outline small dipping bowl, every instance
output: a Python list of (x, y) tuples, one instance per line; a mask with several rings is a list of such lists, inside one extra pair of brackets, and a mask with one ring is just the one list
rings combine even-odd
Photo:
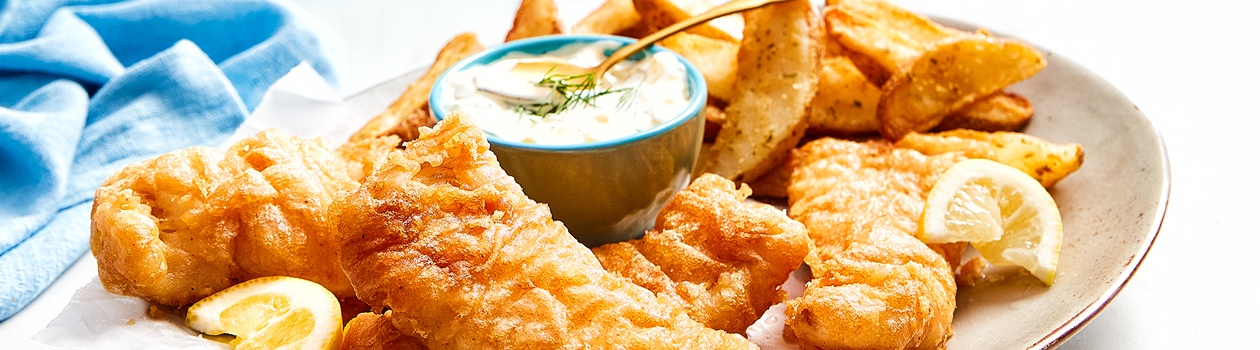
[[(548, 205), (555, 219), (563, 222), (575, 238), (590, 247), (637, 238), (653, 225), (656, 215), (673, 196), (688, 184), (698, 159), (703, 136), (704, 110), (708, 93), (704, 78), (693, 65), (674, 53), (686, 71), (688, 102), (681, 114), (647, 130), (613, 140), (566, 145), (549, 145), (507, 141), (487, 133), (490, 148), (507, 174), (512, 175), (531, 199)], [(477, 53), (455, 64), (435, 82), (430, 97), (430, 107), (435, 119), (441, 120), (451, 113), (443, 104), (450, 89), (444, 88), (451, 73), (494, 62), (513, 52), (541, 55), (575, 43), (616, 42), (629, 45), (634, 39), (623, 37), (599, 35), (554, 35), (512, 41)], [(670, 52), (656, 45), (643, 49), (649, 53)], [(641, 53), (630, 60), (644, 57)]]

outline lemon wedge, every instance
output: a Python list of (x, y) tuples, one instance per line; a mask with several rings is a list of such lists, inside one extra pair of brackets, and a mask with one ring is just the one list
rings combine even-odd
[(230, 343), (234, 349), (335, 349), (340, 347), (342, 327), (340, 305), (336, 297), (320, 284), (294, 277), (275, 276), (254, 279), (230, 287), (203, 299), (192, 305), (188, 310), (185, 322), (188, 327), (210, 335), (231, 334), (237, 337)]
[(998, 266), (1020, 266), (1048, 285), (1052, 285), (1056, 271), (1063, 233), (1061, 215), (1053, 198), (1040, 183), (1025, 173), (1007, 165), (984, 159), (968, 159), (953, 166), (944, 173), (929, 192), (920, 222), (920, 239), (927, 243), (970, 242), (983, 257)]

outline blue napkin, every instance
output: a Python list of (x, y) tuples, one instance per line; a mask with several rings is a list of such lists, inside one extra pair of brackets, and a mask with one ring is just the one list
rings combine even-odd
[(268, 87), (300, 62), (308, 62), (335, 87), (336, 81), (327, 45), (322, 42), (309, 15), (286, 2), (259, 0), (188, 1), (178, 0), (98, 1), (72, 0), (0, 0), (0, 320), (7, 319), (31, 302), (88, 249), (91, 202), (95, 190), (105, 178), (126, 164), (176, 149), (199, 145), (217, 145), (226, 139), (257, 104)]

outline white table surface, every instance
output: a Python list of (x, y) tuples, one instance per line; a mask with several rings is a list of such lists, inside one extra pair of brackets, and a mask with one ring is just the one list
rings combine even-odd
[[(1260, 258), (1260, 233), (1250, 214), (1260, 212), (1260, 182), (1249, 177), (1258, 156), (1251, 153), (1260, 111), (1260, 2), (1215, 0), (1203, 1), (1161, 1), (893, 0), (912, 10), (974, 23), (1033, 42), (1081, 64), (1123, 91), (1153, 122), (1165, 139), (1170, 159), (1173, 184), (1167, 214), (1157, 240), (1135, 276), (1101, 314), (1060, 348), (1067, 349), (1197, 349), (1248, 347), (1250, 332), (1260, 330), (1260, 297), (1253, 296)], [(517, 0), (379, 0), (353, 3), (339, 0), (293, 0), (322, 20), (332, 35), (341, 37), (341, 93), (347, 97), (412, 69), (428, 64), (444, 42), (461, 31), (475, 31), (484, 43), (500, 42), (509, 27)], [(95, 262), (89, 255), (77, 263), (30, 307), (0, 325), (0, 348), (27, 349), (48, 348), (29, 339), (61, 310), (74, 292), (95, 274)], [(598, 0), (557, 0), (563, 18), (570, 25), (599, 4)]]

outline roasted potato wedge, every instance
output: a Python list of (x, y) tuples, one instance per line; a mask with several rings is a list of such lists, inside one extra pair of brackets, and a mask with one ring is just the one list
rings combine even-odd
[(928, 45), (955, 37), (968, 35), (969, 33), (941, 25), (928, 18), (895, 5), (885, 0), (828, 0), (826, 5), (839, 7), (849, 13), (856, 14), (875, 21), (884, 27), (908, 37), (912, 40)]
[(896, 143), (897, 147), (914, 149), (928, 155), (950, 152), (960, 152), (968, 157), (989, 159), (1014, 167), (1028, 174), (1039, 181), (1044, 187), (1049, 188), (1081, 167), (1084, 159), (1083, 147), (1078, 144), (1056, 144), (1025, 134), (1013, 132), (996, 132), (992, 133), (961, 129), (933, 134), (910, 133)]
[(576, 34), (617, 34), (626, 32), (643, 25), (640, 16), (634, 6), (632, 0), (608, 0), (577, 23), (570, 31)]
[(704, 169), (736, 181), (751, 181), (777, 165), (800, 140), (805, 131), (812, 101), (816, 94), (822, 62), (821, 26), (808, 0), (797, 0), (767, 6), (744, 13), (746, 25), (738, 56), (738, 67), (734, 94), (726, 110), (727, 118), (714, 143), (711, 156)]
[(559, 19), (558, 10), (553, 0), (522, 0), (514, 19), (512, 27), (506, 35), (505, 42), (532, 37), (564, 33), (564, 27)]
[(1034, 112), (1032, 105), (1026, 98), (1014, 93), (1002, 91), (986, 98), (981, 99), (957, 112), (946, 117), (936, 129), (940, 131), (958, 129), (967, 129), (992, 132), (1001, 131), (1016, 131), (1022, 129), (1030, 120)]
[(877, 111), (881, 126), (880, 131), (886, 139), (897, 140), (910, 132), (924, 132), (937, 127), (946, 116), (960, 110), (980, 98), (989, 96), (1016, 82), (1029, 78), (1046, 66), (1046, 59), (1032, 46), (1016, 41), (974, 35), (945, 42), (930, 48), (907, 69), (894, 75), (886, 84)]
[(739, 48), (739, 44), (684, 32), (673, 35), (657, 43), (677, 53), (690, 62), (702, 73), (708, 86), (709, 96), (725, 102), (730, 101), (733, 94)]
[(713, 142), (715, 139), (726, 119), (725, 111), (721, 108), (711, 103), (706, 105), (705, 110), (705, 117), (704, 134), (703, 138), (704, 142)]
[(879, 128), (879, 121), (876, 115), (876, 109), (882, 92), (879, 87), (867, 80), (866, 76), (847, 57), (838, 56), (824, 58), (817, 93), (813, 103), (808, 121), (808, 132), (812, 134), (835, 135), (854, 135), (876, 133)]
[(392, 135), (399, 136), (404, 142), (417, 138), (417, 129), (421, 126), (431, 126), (437, 122), (431, 118), (428, 101), (430, 92), (437, 78), (457, 62), (484, 49), (474, 33), (466, 32), (455, 36), (440, 50), (434, 62), (422, 76), (412, 83), (407, 88), (387, 109), (370, 120), (351, 137), (349, 141)]
[(825, 8), (823, 13), (828, 32), (842, 47), (878, 64), (882, 70), (890, 72), (899, 72), (903, 66), (907, 66), (913, 63), (925, 50), (925, 44), (880, 23), (876, 20), (860, 14), (849, 12), (844, 7), (833, 5)]
[[(665, 28), (678, 22), (700, 14), (722, 3), (722, 1), (708, 0), (633, 0), (634, 6), (649, 29), (653, 31)], [(687, 32), (731, 42), (740, 42), (744, 29), (744, 19), (737, 14), (721, 17), (688, 29)]]

